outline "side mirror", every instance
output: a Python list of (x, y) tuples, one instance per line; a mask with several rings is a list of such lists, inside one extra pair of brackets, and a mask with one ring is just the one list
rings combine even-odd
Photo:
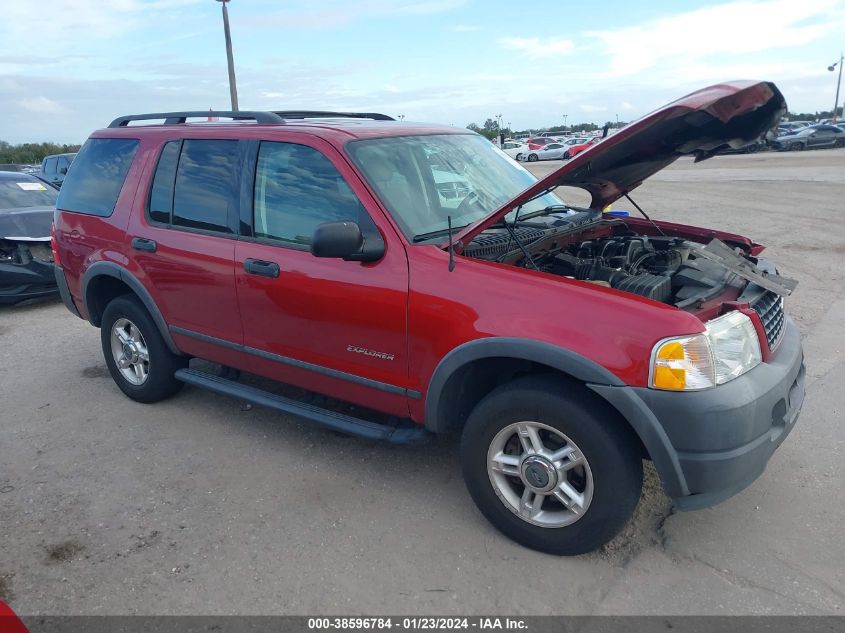
[(59, 169), (59, 173), (63, 175), (67, 174), (68, 169), (66, 168), (68, 167), (62, 167)]
[(385, 253), (385, 243), (377, 231), (366, 236), (361, 231), (357, 223), (351, 222), (331, 222), (321, 224), (315, 229), (311, 243), (311, 252), (315, 257), (338, 258), (348, 261), (370, 262), (379, 260)]

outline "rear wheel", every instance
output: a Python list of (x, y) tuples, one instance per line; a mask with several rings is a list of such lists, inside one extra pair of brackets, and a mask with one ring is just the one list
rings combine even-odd
[(529, 548), (558, 555), (574, 555), (592, 551), (612, 539), (631, 517), (640, 497), (643, 477), (638, 441), (613, 410), (578, 386), (569, 386), (552, 376), (531, 376), (514, 381), (493, 391), (473, 410), (464, 428), (461, 441), (461, 463), (466, 484), (473, 499), (486, 518), (505, 535)]
[(175, 371), (187, 365), (187, 358), (175, 355), (170, 351), (145, 307), (135, 295), (123, 295), (111, 301), (104, 311), (101, 326), (101, 341), (105, 360), (110, 373), (117, 386), (130, 398), (140, 402), (151, 403), (170, 397), (180, 390), (183, 383), (174, 378)]
[(523, 155), (522, 153), (518, 153), (515, 158), (518, 161), (522, 161), (523, 159)]
[(539, 160), (538, 154), (532, 153), (530, 155), (529, 153), (528, 160), (530, 162), (534, 162)]
[(834, 145), (836, 148), (840, 148), (845, 147), (845, 138), (837, 138)]

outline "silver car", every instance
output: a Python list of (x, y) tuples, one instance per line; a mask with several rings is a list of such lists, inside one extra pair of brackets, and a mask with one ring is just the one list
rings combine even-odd
[(526, 160), (532, 162), (542, 160), (562, 159), (564, 153), (568, 147), (568, 146), (562, 143), (550, 143), (535, 150), (531, 150), (521, 155), (523, 160)]

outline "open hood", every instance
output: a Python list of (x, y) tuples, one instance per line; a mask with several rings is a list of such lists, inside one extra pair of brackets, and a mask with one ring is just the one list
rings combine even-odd
[(49, 241), (54, 211), (54, 207), (28, 207), (0, 210), (0, 239), (5, 239), (17, 241)]
[(503, 205), (484, 218), (454, 234), (455, 248), (459, 251), (477, 235), (520, 205), (557, 186), (571, 186), (583, 188), (592, 194), (591, 208), (599, 210), (633, 190), (649, 177), (685, 155), (694, 155), (697, 161), (709, 158), (725, 145), (740, 147), (760, 137), (777, 124), (787, 107), (781, 92), (772, 82), (737, 81), (716, 85), (694, 92), (643, 117), (586, 150)]

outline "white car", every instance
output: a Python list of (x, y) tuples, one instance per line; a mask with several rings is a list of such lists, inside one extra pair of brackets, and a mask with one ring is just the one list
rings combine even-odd
[(503, 152), (516, 160), (521, 160), (525, 157), (523, 156), (528, 150), (528, 145), (517, 141), (505, 141), (502, 147)]

